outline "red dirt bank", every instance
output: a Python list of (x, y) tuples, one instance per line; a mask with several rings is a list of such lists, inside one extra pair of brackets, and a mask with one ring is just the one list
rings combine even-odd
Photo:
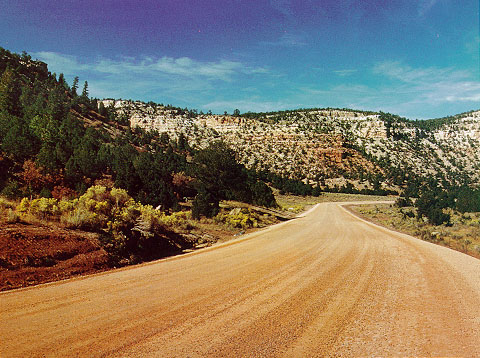
[(70, 277), (102, 271), (109, 268), (108, 256), (105, 250), (100, 246), (97, 235), (86, 232), (69, 230), (57, 227), (53, 228), (44, 226), (39, 226), (21, 223), (15, 224), (3, 224), (0, 228), (0, 291), (65, 279)]

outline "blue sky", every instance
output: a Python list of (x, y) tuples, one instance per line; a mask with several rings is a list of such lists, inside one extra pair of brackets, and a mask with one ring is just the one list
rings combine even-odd
[(52, 72), (63, 72), (70, 84), (76, 75), (89, 83), (90, 95), (99, 98), (109, 97), (144, 100), (219, 113), (237, 108), (243, 111), (262, 111), (316, 107), (344, 107), (369, 110), (383, 110), (411, 118), (434, 118), (480, 108), (479, 0), (228, 0), (221, 1), (203, 0), (82, 0), (0, 0), (0, 46), (14, 52), (26, 51), (34, 57), (47, 62)]

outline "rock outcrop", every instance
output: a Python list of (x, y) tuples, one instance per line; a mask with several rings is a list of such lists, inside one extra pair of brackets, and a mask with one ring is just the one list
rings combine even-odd
[(221, 139), (227, 142), (237, 151), (239, 159), (248, 167), (260, 170), (267, 170), (284, 176), (322, 185), (339, 185), (348, 181), (358, 188), (371, 188), (376, 178), (383, 177), (383, 187), (401, 187), (409, 175), (430, 176), (450, 182), (480, 183), (480, 111), (459, 115), (432, 129), (427, 129), (419, 123), (402, 119), (387, 120), (379, 113), (332, 109), (300, 110), (249, 115), (239, 117), (198, 113), (157, 104), (119, 100), (103, 100), (104, 106), (114, 108), (118, 115), (129, 119), (131, 127), (139, 126), (144, 129), (168, 133), (172, 139), (182, 132), (188, 139), (190, 144), (201, 148), (207, 146), (211, 141)]

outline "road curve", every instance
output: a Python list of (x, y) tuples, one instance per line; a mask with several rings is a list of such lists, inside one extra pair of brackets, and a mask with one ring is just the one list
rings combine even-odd
[(6, 357), (143, 357), (263, 357), (267, 356), (294, 357), (434, 357), (480, 357), (480, 261), (460, 253), (381, 228), (356, 218), (335, 202), (319, 205), (305, 216), (261, 231), (239, 240), (186, 255), (140, 266), (68, 281), (8, 292), (0, 294), (0, 357)]

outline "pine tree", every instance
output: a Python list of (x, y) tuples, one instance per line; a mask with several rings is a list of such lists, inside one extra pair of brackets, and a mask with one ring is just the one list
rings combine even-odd
[(108, 115), (108, 114), (107, 110), (104, 105), (103, 102), (99, 102), (98, 109), (99, 114), (105, 117), (109, 116)]
[(89, 96), (88, 91), (88, 82), (86, 81), (85, 80), (84, 85), (82, 92), (82, 96), (84, 99), (88, 99)]
[(66, 90), (70, 90), (69, 89), (68, 85), (64, 77), (64, 74), (62, 73), (60, 73), (58, 80), (59, 85), (64, 89)]
[(0, 79), (0, 112), (5, 111), (5, 112), (15, 116), (21, 116), (22, 113), (20, 105), (21, 88), (15, 72), (11, 69), (7, 68), (2, 75)]
[(77, 92), (78, 86), (79, 78), (80, 77), (76, 76), (73, 81), (71, 90), (72, 94), (74, 97), (77, 96)]
[(92, 104), (89, 98), (88, 89), (88, 82), (86, 81), (85, 80), (84, 85), (80, 99), (79, 103), (83, 105), (82, 107), (81, 105), (81, 111), (83, 115), (86, 115), (88, 111), (88, 109), (91, 109), (92, 105)]

